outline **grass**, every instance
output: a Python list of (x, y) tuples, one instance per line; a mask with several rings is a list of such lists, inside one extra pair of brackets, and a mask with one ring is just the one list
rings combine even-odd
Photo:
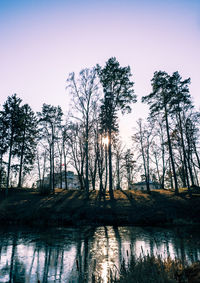
[[(110, 277), (108, 279), (108, 283), (127, 283), (125, 282), (134, 283), (187, 283), (200, 283), (200, 264), (199, 262), (189, 265), (186, 263), (183, 264), (179, 259), (172, 260), (171, 258), (164, 259), (160, 256), (140, 256), (137, 260), (132, 254), (129, 264), (127, 265), (123, 262), (120, 269), (117, 273), (114, 271), (110, 273)], [(96, 279), (96, 281), (94, 277), (93, 282), (104, 282), (101, 278)]]
[(172, 191), (160, 190), (154, 190), (150, 195), (144, 192), (126, 191), (114, 190), (114, 201), (110, 201), (108, 191), (103, 199), (99, 200), (98, 191), (91, 191), (89, 200), (87, 201), (85, 191), (55, 189), (55, 194), (45, 195), (40, 195), (37, 191), (30, 189), (9, 189), (8, 198), (5, 199), (4, 192), (0, 192), (0, 223), (20, 223), (33, 225), (37, 224), (46, 225), (70, 225), (91, 224), (100, 225), (102, 224), (115, 225), (181, 225), (191, 223), (200, 223), (199, 193), (197, 191), (191, 199), (186, 191), (182, 190), (178, 197)]

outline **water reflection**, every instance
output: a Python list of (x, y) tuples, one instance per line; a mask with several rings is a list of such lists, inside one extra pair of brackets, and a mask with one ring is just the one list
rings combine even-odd
[(156, 255), (161, 254), (164, 258), (169, 256), (178, 258), (192, 262), (196, 261), (200, 259), (200, 238), (198, 230), (175, 229), (173, 230), (157, 228), (121, 227), (104, 226), (95, 228), (88, 227), (84, 228), (76, 228), (50, 229), (47, 231), (35, 231), (28, 229), (5, 228), (0, 230), (0, 282), (17, 282), (21, 283), (38, 282), (66, 282), (73, 283), (92, 282), (92, 278), (102, 277), (106, 283), (110, 270), (117, 272), (123, 259), (128, 263), (131, 253), (137, 256), (144, 254)]

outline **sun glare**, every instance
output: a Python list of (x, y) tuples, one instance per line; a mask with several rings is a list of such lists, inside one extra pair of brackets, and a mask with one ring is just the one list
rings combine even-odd
[(109, 141), (108, 136), (102, 138), (102, 142), (104, 145), (108, 145)]

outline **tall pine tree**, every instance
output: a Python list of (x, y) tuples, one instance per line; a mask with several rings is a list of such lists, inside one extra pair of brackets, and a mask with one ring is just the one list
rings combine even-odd
[(12, 157), (16, 155), (16, 151), (14, 149), (15, 145), (16, 147), (17, 139), (21, 130), (20, 126), (21, 126), (20, 122), (21, 112), (21, 107), (20, 105), (22, 101), (16, 94), (13, 95), (8, 97), (5, 103), (4, 102), (1, 118), (2, 116), (2, 122), (6, 130), (5, 134), (8, 147), (8, 153), (7, 174), (6, 189), (5, 193), (7, 197), (8, 191), (10, 178), (10, 174), (11, 164)]
[(20, 159), (19, 170), (19, 174), (18, 187), (22, 187), (22, 175), (24, 176), (28, 173), (29, 173), (33, 166), (36, 154), (36, 150), (37, 142), (36, 140), (37, 136), (37, 121), (36, 117), (34, 113), (28, 104), (26, 104), (21, 107), (19, 123), (20, 133), (17, 138), (17, 145), (16, 143), (17, 155)]
[(136, 96), (134, 93), (133, 87), (134, 83), (130, 80), (131, 76), (130, 67), (121, 67), (118, 61), (113, 57), (108, 60), (104, 68), (98, 67), (98, 72), (103, 89), (104, 93), (104, 97), (101, 109), (101, 122), (102, 130), (107, 134), (109, 143), (108, 144), (109, 173), (109, 188), (110, 198), (112, 199), (114, 198), (113, 193), (112, 168), (112, 141), (114, 133), (117, 131), (117, 111), (119, 110), (123, 113), (131, 113), (131, 103), (136, 102)]

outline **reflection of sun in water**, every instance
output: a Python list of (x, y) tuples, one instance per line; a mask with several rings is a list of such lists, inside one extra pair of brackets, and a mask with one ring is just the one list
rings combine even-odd
[(99, 276), (102, 280), (102, 283), (107, 283), (109, 279), (110, 275), (110, 270), (115, 273), (120, 267), (120, 262), (118, 250), (118, 246), (119, 244), (116, 238), (115, 232), (113, 228), (114, 227), (108, 226), (104, 227), (98, 227), (95, 232), (94, 237), (95, 241), (92, 244), (92, 246), (90, 250), (91, 254), (91, 260), (95, 259), (96, 263), (95, 273), (98, 279)]
[(102, 142), (104, 145), (108, 145), (109, 141), (108, 136), (102, 138)]

